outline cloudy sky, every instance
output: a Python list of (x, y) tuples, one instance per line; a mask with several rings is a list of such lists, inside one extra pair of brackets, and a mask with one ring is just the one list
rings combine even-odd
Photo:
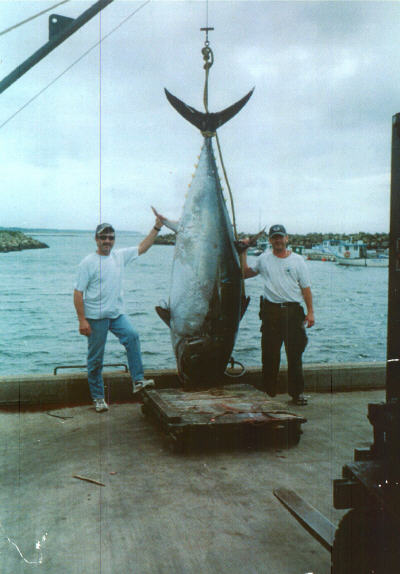
[[(91, 229), (101, 220), (111, 221), (118, 229), (146, 232), (153, 224), (150, 204), (172, 218), (179, 216), (202, 143), (202, 135), (173, 110), (164, 96), (164, 87), (189, 104), (203, 111), (204, 72), (201, 51), (205, 40), (200, 28), (207, 24), (215, 28), (209, 37), (215, 60), (210, 72), (209, 109), (215, 112), (233, 103), (255, 86), (254, 95), (242, 111), (218, 132), (234, 198), (239, 231), (254, 232), (261, 226), (283, 221), (290, 233), (323, 232), (386, 232), (389, 226), (391, 117), (400, 110), (400, 2), (217, 1), (200, 1), (167, 1), (133, 2), (129, 0), (116, 0), (0, 96), (0, 174), (1, 196), (0, 226)], [(48, 13), (0, 36), (0, 75), (1, 79), (48, 41)], [(56, 4), (58, 0), (0, 1), (0, 32)], [(75, 19), (94, 2), (69, 1), (53, 11)]]

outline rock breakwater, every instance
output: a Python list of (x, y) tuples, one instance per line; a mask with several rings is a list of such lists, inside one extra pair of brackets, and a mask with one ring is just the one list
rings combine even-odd
[(155, 240), (155, 244), (162, 245), (175, 245), (176, 234), (174, 233), (170, 233), (168, 234), (164, 234), (157, 236)]
[(19, 231), (0, 230), (0, 253), (15, 251), (19, 251), (29, 249), (35, 249), (48, 248), (48, 245), (38, 240), (32, 238)]

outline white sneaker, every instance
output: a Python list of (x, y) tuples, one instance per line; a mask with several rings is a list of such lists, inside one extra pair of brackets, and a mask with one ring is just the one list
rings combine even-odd
[(105, 398), (97, 398), (93, 401), (94, 403), (96, 412), (100, 412), (107, 411), (109, 408), (107, 404), (104, 399)]
[(156, 386), (154, 380), (149, 380), (141, 379), (143, 380), (136, 381), (133, 383), (133, 387), (132, 391), (134, 394), (142, 390), (147, 387), (152, 387)]

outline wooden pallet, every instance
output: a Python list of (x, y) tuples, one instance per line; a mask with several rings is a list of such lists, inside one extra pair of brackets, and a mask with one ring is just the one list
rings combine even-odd
[(281, 447), (294, 445), (299, 442), (301, 433), (301, 424), (306, 422), (305, 418), (286, 410), (285, 406), (277, 401), (268, 399), (266, 394), (247, 384), (235, 384), (227, 386), (198, 391), (186, 391), (182, 389), (145, 389), (140, 393), (143, 401), (142, 412), (152, 418), (164, 432), (176, 451), (185, 451), (197, 448), (211, 448), (221, 446), (251, 446), (272, 445)]

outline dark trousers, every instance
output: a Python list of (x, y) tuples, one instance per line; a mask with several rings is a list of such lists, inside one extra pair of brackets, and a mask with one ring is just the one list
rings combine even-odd
[(261, 342), (262, 352), (263, 382), (265, 391), (271, 396), (275, 396), (276, 392), (282, 343), (284, 342), (288, 365), (288, 394), (296, 399), (304, 390), (304, 381), (302, 363), (302, 354), (306, 347), (308, 341), (304, 324), (305, 312), (300, 304), (290, 304), (284, 308), (277, 304), (273, 304), (262, 298), (261, 299), (260, 312), (262, 337)]

